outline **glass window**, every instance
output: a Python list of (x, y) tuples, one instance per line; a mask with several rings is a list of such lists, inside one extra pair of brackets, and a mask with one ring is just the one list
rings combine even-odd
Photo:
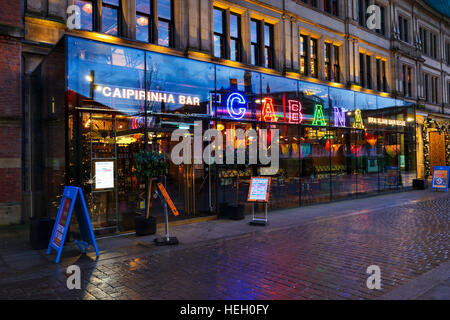
[(334, 52), (334, 81), (336, 82), (340, 82), (341, 80), (340, 61), (340, 47), (335, 45), (333, 46)]
[(214, 9), (214, 15), (213, 19), (214, 23), (214, 56), (220, 58), (225, 58), (225, 50), (226, 36), (224, 31), (225, 29), (225, 11), (221, 9), (215, 8)]
[[(209, 114), (211, 109), (210, 98), (214, 93), (214, 65), (203, 62), (151, 52), (147, 52), (147, 88), (149, 91), (148, 104), (148, 109), (150, 113), (171, 113), (194, 114)], [(172, 70), (177, 70), (176, 74)]]
[(232, 13), (230, 13), (230, 59), (234, 61), (241, 61), (241, 24), (240, 15)]
[(274, 38), (273, 29), (273, 25), (267, 24), (264, 25), (264, 29), (265, 55), (265, 65), (263, 65), (267, 68), (273, 68), (274, 66), (274, 46), (273, 41), (274, 43), (273, 36)]
[(329, 43), (325, 43), (324, 45), (324, 49), (325, 67), (325, 74), (326, 80), (331, 81), (332, 79), (331, 60), (331, 44)]
[(317, 39), (311, 39), (310, 42), (310, 66), (311, 76), (315, 78), (318, 78), (318, 43)]
[(164, 46), (168, 47), (173, 46), (173, 15), (172, 0), (158, 0), (158, 45)]
[(251, 23), (251, 64), (256, 65), (260, 65), (260, 41), (261, 37), (260, 30), (260, 22), (257, 20), (253, 20), (252, 18)]
[(90, 0), (75, 0), (74, 4), (80, 8), (80, 14), (81, 29), (91, 31), (95, 30), (94, 29), (94, 21), (93, 19), (95, 10), (94, 3), (96, 3)]
[(151, 28), (152, 24), (151, 17), (150, 0), (136, 0), (136, 40), (147, 42), (151, 42)]
[(360, 84), (362, 87), (366, 87), (366, 83), (365, 78), (366, 80), (365, 65), (365, 55), (362, 53), (361, 52), (359, 56), (360, 68), (360, 72), (359, 76)]
[(103, 0), (102, 11), (102, 32), (111, 35), (115, 36), (119, 35), (119, 0)]
[[(215, 107), (217, 112), (217, 116), (224, 118), (243, 121), (245, 120), (256, 119), (256, 109), (257, 103), (261, 103), (261, 77), (259, 73), (246, 70), (216, 65), (216, 76)], [(234, 92), (239, 99), (239, 103), (229, 104), (231, 102), (228, 99)]]
[(308, 74), (308, 49), (307, 36), (301, 34), (300, 39), (300, 73), (305, 76), (309, 75)]
[(366, 55), (366, 63), (367, 81), (367, 87), (368, 89), (372, 89), (372, 70), (371, 59), (372, 57), (368, 55)]

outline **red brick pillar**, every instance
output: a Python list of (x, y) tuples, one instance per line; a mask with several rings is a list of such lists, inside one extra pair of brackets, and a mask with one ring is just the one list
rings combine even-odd
[(21, 40), (23, 33), (22, 11), (21, 9), (22, 1), (2, 1), (0, 15), (0, 134), (0, 225), (5, 225), (19, 223), (22, 219), (22, 67)]

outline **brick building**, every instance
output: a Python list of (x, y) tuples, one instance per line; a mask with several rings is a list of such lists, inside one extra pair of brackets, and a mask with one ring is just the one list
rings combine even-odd
[[(42, 203), (48, 201), (39, 172), (50, 164), (59, 168), (63, 156), (57, 155), (47, 158), (40, 154), (42, 140), (33, 107), (32, 80), (31, 74), (64, 34), (82, 37), (202, 61), (301, 80), (309, 83), (344, 89), (380, 97), (398, 99), (415, 105), (417, 126), (415, 143), (417, 178), (429, 176), (433, 165), (449, 164), (449, 141), (440, 130), (446, 126), (450, 117), (450, 17), (442, 8), (434, 8), (425, 1), (391, 0), (267, 1), (232, 0), (228, 1), (193, 0), (154, 1), (136, 0), (48, 0), (2, 1), (8, 8), (0, 13), (0, 25), (2, 70), (0, 105), (6, 112), (0, 116), (1, 144), (8, 147), (0, 149), (1, 173), (9, 179), (0, 181), (0, 224), (16, 223), (32, 215), (47, 214)], [(67, 5), (78, 4), (81, 16), (80, 30), (70, 30), (66, 27)], [(379, 5), (381, 19), (380, 28), (372, 30), (367, 27), (369, 5)]]

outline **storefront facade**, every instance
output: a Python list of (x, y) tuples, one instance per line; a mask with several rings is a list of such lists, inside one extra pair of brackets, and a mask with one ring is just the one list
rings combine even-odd
[[(273, 177), (269, 208), (273, 210), (327, 202), (411, 187), (413, 179), (417, 178), (415, 106), (389, 97), (345, 89), (343, 85), (330, 86), (317, 82), (308, 82), (275, 74), (267, 74), (256, 68), (245, 69), (120, 45), (74, 36), (65, 36), (34, 74), (35, 94), (39, 94), (41, 134), (39, 138), (42, 151), (42, 183), (46, 190), (41, 203), (49, 216), (54, 214), (64, 185), (75, 185), (83, 188), (94, 228), (99, 233), (125, 231), (134, 229), (133, 218), (145, 205), (145, 187), (133, 174), (134, 155), (144, 149), (157, 151), (169, 157), (176, 141), (171, 141), (171, 133), (177, 129), (186, 129), (192, 134), (199, 120), (203, 129), (215, 128), (224, 132), (228, 129), (279, 129), (280, 169)], [(191, 164), (174, 165), (170, 160), (167, 188), (181, 214), (181, 219), (219, 215), (226, 204), (245, 204), (250, 177), (265, 174), (261, 165), (246, 166)], [(163, 209), (155, 199), (152, 203), (151, 214), (160, 217)], [(230, 103), (231, 94), (239, 100)]]

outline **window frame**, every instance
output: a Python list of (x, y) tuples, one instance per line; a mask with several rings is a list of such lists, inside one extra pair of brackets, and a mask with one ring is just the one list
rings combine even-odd
[[(266, 22), (265, 21), (263, 26), (264, 28), (264, 67), (273, 69), (275, 67), (274, 58), (275, 49), (274, 46), (274, 25)], [(267, 38), (266, 31), (266, 27), (268, 27), (269, 33), (269, 45), (266, 44)]]
[(117, 28), (117, 34), (113, 35), (108, 33), (108, 35), (119, 37), (122, 35), (122, 0), (118, 0), (118, 5), (113, 5), (109, 3), (104, 2), (109, 0), (103, 0), (101, 1), (102, 13), (99, 24), (100, 26), (100, 32), (106, 34), (107, 34), (104, 30), (103, 29), (103, 18), (104, 8), (107, 8), (116, 10)]
[[(170, 19), (168, 19), (159, 15), (159, 9), (158, 12), (158, 17), (154, 17), (157, 23), (156, 29), (157, 27), (157, 33), (156, 38), (153, 43), (161, 46), (168, 47), (174, 47), (174, 1), (172, 0), (168, 0), (170, 3)], [(169, 38), (168, 45), (166, 46), (159, 43), (160, 38), (159, 33), (160, 35), (160, 30), (159, 25), (160, 21), (168, 24), (169, 33), (168, 31)], [(153, 4), (154, 0), (151, 0), (153, 5), (159, 6), (159, 0), (156, 1), (156, 4)]]

